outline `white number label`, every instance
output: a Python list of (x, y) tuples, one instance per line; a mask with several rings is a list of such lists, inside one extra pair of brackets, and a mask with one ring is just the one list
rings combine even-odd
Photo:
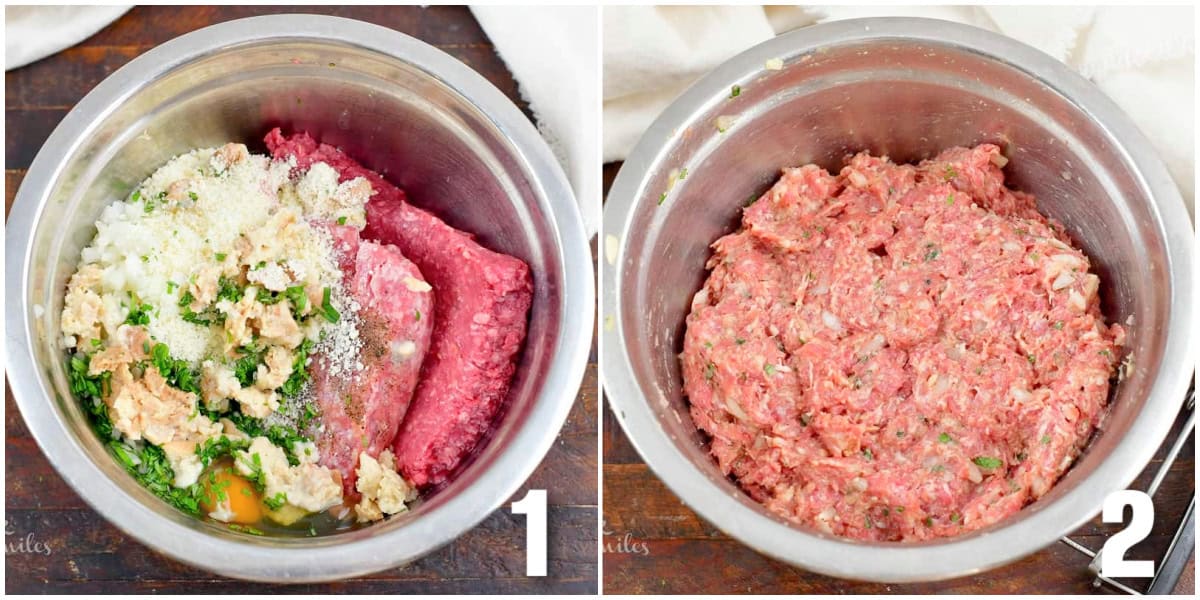
[(512, 513), (526, 515), (526, 556), (527, 566), (526, 575), (530, 577), (539, 577), (547, 575), (547, 497), (546, 490), (540, 489), (534, 489), (528, 491), (524, 498), (512, 504)]
[(1109, 578), (1125, 577), (1130, 578), (1147, 578), (1155, 576), (1153, 561), (1145, 560), (1125, 560), (1124, 556), (1129, 548), (1146, 538), (1151, 531), (1154, 519), (1154, 506), (1149, 496), (1140, 490), (1122, 490), (1110, 494), (1104, 501), (1102, 519), (1104, 523), (1122, 523), (1125, 506), (1132, 506), (1132, 517), (1128, 526), (1108, 539), (1104, 545), (1101, 557), (1101, 574)]

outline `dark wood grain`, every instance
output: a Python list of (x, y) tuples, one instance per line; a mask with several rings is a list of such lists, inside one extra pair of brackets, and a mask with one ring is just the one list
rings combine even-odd
[[(603, 538), (603, 587), (605, 594), (691, 594), (710, 593), (807, 594), (995, 594), (1040, 593), (1073, 594), (1110, 593), (1110, 588), (1094, 588), (1087, 567), (1090, 559), (1060, 542), (1014, 563), (979, 575), (941, 582), (909, 585), (889, 585), (851, 581), (819, 575), (769, 558), (730, 538), (688, 508), (651, 471), (625, 436), (607, 402), (602, 417)], [(1195, 489), (1195, 448), (1192, 436), (1155, 497), (1156, 517), (1153, 533), (1127, 553), (1129, 559), (1158, 559), (1165, 551)], [(1095, 551), (1121, 526), (1105, 524), (1097, 517), (1071, 534), (1071, 538)], [(1163, 446), (1132, 487), (1144, 490), (1160, 465), (1167, 446)], [(604, 165), (605, 194), (620, 168), (619, 162)], [(1194, 593), (1194, 577), (1182, 579), (1176, 593)], [(1134, 589), (1145, 589), (1149, 580), (1121, 580)], [(1173, 440), (1184, 424), (1178, 419), (1168, 439)]]
[[(163, 557), (134, 541), (102, 519), (55, 472), (32, 439), (6, 386), (5, 419), (6, 593), (397, 593), (468, 594), (596, 593), (597, 587), (597, 392), (596, 359), (594, 348), (580, 393), (563, 429), (543, 462), (511, 500), (521, 499), (529, 488), (547, 489), (549, 507), (548, 578), (525, 578), (524, 516), (513, 516), (505, 506), (455, 542), (407, 566), (339, 583), (294, 586), (262, 585), (226, 579)], [(390, 27), (431, 43), (477, 70), (529, 114), (527, 105), (518, 97), (517, 86), (476, 21), (465, 7), (296, 7), (230, 6), (222, 7), (139, 7), (79, 45), (6, 75), (5, 216), (27, 168), (50, 132), (81, 97), (117, 68), (156, 45), (187, 32), (222, 21), (259, 14), (297, 12), (329, 14), (362, 20)], [(50, 548), (50, 555), (27, 552), (29, 539)]]

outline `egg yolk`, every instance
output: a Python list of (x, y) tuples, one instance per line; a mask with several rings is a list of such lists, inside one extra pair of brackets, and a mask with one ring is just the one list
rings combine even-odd
[(200, 504), (206, 514), (217, 513), (224, 513), (229, 519), (221, 519), (231, 523), (252, 524), (259, 522), (262, 518), (261, 497), (248, 480), (226, 468), (217, 468), (202, 476), (203, 488)]

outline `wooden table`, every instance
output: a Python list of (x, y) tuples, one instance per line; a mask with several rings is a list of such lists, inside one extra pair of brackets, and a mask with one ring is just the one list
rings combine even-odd
[[(804, 594), (873, 594), (912, 593), (998, 594), (1029, 593), (1085, 594), (1111, 591), (1093, 588), (1086, 569), (1090, 559), (1059, 542), (1016, 563), (978, 575), (937, 583), (906, 585), (887, 585), (849, 581), (808, 572), (764, 556), (728, 536), (690, 510), (654, 474), (635, 451), (606, 402), (602, 419), (603, 443), (603, 589), (606, 594), (632, 593), (690, 594), (711, 593)], [(1130, 559), (1158, 559), (1164, 553), (1194, 491), (1194, 436), (1185, 447), (1156, 496), (1156, 523), (1151, 535), (1127, 554)], [(1070, 535), (1074, 539), (1095, 551), (1120, 527), (1101, 523), (1098, 517)], [(1161, 463), (1164, 447), (1132, 487), (1144, 489)], [(606, 193), (621, 164), (605, 164), (604, 179)], [(1194, 576), (1181, 581), (1176, 593), (1194, 593)], [(1144, 580), (1121, 580), (1134, 589), (1145, 589), (1149, 581)], [(1172, 441), (1183, 423), (1180, 419), (1168, 439)], [(1194, 561), (1185, 573), (1194, 574)]]
[[(548, 578), (525, 578), (524, 517), (510, 514), (507, 503), (459, 540), (405, 567), (339, 583), (291, 586), (252, 584), (223, 578), (176, 562), (151, 551), (106, 522), (67, 486), (39, 451), (6, 389), (6, 593), (64, 592), (289, 593), (594, 593), (597, 588), (597, 396), (596, 358), (594, 350), (575, 405), (554, 446), (538, 469), (512, 500), (521, 499), (529, 488), (547, 488), (549, 505)], [(27, 167), (51, 131), (78, 100), (107, 75), (141, 53), (176, 36), (213, 23), (265, 13), (313, 12), (354, 18), (390, 27), (431, 43), (480, 72), (529, 114), (528, 108), (519, 98), (515, 81), (466, 7), (273, 7), (229, 6), (221, 7), (138, 7), (82, 44), (6, 75), (6, 148), (5, 183), (6, 215)]]

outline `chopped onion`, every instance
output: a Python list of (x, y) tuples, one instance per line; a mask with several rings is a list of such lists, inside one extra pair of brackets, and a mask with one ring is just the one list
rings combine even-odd
[(1074, 282), (1074, 278), (1070, 272), (1061, 272), (1052, 284), (1052, 288), (1057, 291), (1070, 286)]
[(825, 325), (836, 332), (842, 332), (844, 329), (840, 319), (835, 315), (827, 311), (822, 311), (822, 320)]

